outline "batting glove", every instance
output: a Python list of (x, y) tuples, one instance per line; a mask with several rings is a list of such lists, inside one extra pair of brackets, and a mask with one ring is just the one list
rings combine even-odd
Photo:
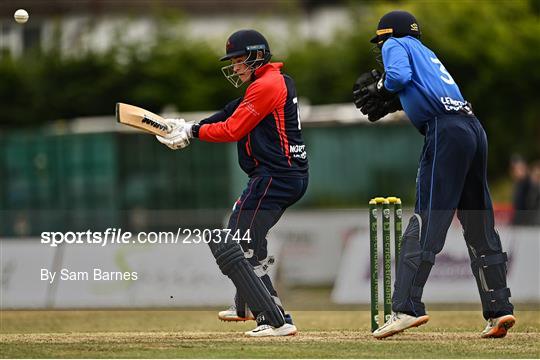
[(156, 135), (157, 140), (171, 149), (175, 150), (180, 149), (187, 147), (190, 143), (189, 139), (191, 138), (191, 128), (192, 124), (187, 125), (184, 119), (165, 119), (165, 121), (172, 129), (167, 135), (163, 136)]

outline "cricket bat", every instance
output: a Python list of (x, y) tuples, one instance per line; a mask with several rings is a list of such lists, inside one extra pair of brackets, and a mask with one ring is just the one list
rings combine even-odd
[(171, 131), (171, 127), (165, 122), (164, 118), (158, 115), (139, 107), (123, 103), (116, 103), (116, 118), (118, 122), (129, 126), (134, 127), (151, 134), (163, 136), (167, 135)]

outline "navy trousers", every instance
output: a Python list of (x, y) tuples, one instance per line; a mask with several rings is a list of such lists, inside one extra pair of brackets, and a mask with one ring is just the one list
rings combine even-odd
[[(471, 259), (471, 267), (476, 278), (485, 318), (511, 313), (514, 309), (508, 299), (510, 293), (506, 286), (506, 255), (502, 253), (500, 238), (494, 228), (493, 208), (487, 182), (487, 159), (488, 147), (485, 131), (476, 117), (464, 115), (444, 115), (433, 119), (426, 130), (425, 141), (418, 170), (415, 211), (421, 218), (419, 249), (410, 244), (405, 246), (407, 230), (404, 235), (404, 248), (410, 249), (402, 252), (399, 260), (393, 299), (393, 310), (412, 314), (418, 316), (425, 314), (425, 307), (421, 300), (423, 289), (435, 260), (435, 255), (441, 251), (444, 245), (447, 232), (456, 211), (464, 231), (464, 235)], [(480, 258), (486, 256), (491, 259), (490, 266), (479, 268)], [(493, 300), (490, 295), (495, 289), (502, 299)], [(413, 252), (419, 253), (415, 261), (410, 261)]]
[[(232, 233), (238, 231), (243, 238), (249, 230), (249, 240), (240, 242), (247, 258), (254, 268), (279, 306), (281, 306), (277, 293), (267, 273), (268, 264), (265, 260), (268, 256), (266, 236), (269, 230), (278, 222), (285, 210), (299, 200), (305, 193), (308, 183), (308, 178), (259, 176), (251, 178), (241, 196), (234, 205), (233, 211), (229, 219), (228, 226)], [(237, 306), (243, 301), (238, 301), (239, 294), (237, 294)]]

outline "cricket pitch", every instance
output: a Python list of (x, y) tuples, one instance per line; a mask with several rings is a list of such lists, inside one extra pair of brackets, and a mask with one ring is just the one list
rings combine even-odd
[(249, 339), (242, 332), (254, 327), (254, 322), (236, 323), (219, 322), (214, 311), (165, 310), (93, 311), (1, 311), (0, 352), (2, 358), (127, 358), (383, 358), (540, 358), (540, 310), (516, 311), (517, 323), (505, 339), (480, 339), (480, 333), (485, 323), (478, 311), (433, 311), (428, 324), (384, 340), (374, 340), (369, 331), (369, 311), (293, 311), (292, 315), (299, 330), (297, 337)]

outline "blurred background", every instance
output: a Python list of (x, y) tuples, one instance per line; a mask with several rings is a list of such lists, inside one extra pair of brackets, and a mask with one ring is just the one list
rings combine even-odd
[[(406, 208), (413, 207), (416, 171), (423, 140), (401, 112), (372, 125), (351, 104), (351, 87), (358, 74), (378, 66), (369, 41), (381, 16), (389, 10), (404, 9), (416, 15), (423, 33), (422, 41), (437, 53), (486, 128), (490, 145), (489, 178), (496, 209), (497, 223), (505, 242), (524, 238), (522, 245), (508, 244), (515, 252), (538, 258), (540, 238), (540, 120), (538, 103), (540, 84), (540, 0), (485, 1), (370, 1), (264, 0), (245, 1), (3, 0), (0, 4), (0, 222), (4, 306), (60, 306), (58, 291), (39, 283), (38, 270), (27, 270), (41, 261), (58, 268), (69, 259), (76, 265), (89, 251), (46, 247), (38, 242), (42, 231), (102, 231), (110, 226), (134, 231), (171, 230), (181, 227), (220, 227), (247, 181), (237, 164), (235, 144), (194, 144), (183, 151), (171, 151), (151, 137), (117, 125), (113, 116), (116, 101), (137, 105), (157, 113), (198, 121), (244, 92), (233, 88), (222, 76), (219, 61), (228, 35), (240, 28), (256, 28), (268, 38), (275, 60), (285, 62), (284, 71), (295, 79), (300, 99), (302, 125), (310, 163), (310, 185), (305, 197), (290, 210), (270, 235), (282, 260), (275, 272), (283, 292), (294, 298), (294, 289), (308, 288), (335, 303), (367, 302), (367, 244), (367, 202), (375, 195), (400, 195)], [(472, 289), (469, 297), (443, 300), (477, 301), (460, 229), (455, 225), (448, 238), (458, 255), (443, 263), (439, 276), (451, 283), (465, 279)], [(538, 261), (532, 260), (533, 274), (515, 272), (516, 277), (533, 284), (520, 299), (538, 304)], [(36, 281), (39, 301), (26, 304), (14, 278), (27, 285)], [(132, 303), (136, 306), (178, 306), (200, 304), (200, 297), (171, 304), (164, 298)], [(76, 298), (63, 306), (118, 306), (111, 298), (85, 303)], [(14, 22), (13, 13), (20, 7), (31, 13), (26, 25)], [(345, 289), (356, 288), (358, 292), (340, 297), (337, 285), (342, 278)], [(165, 280), (166, 287), (178, 287), (189, 276)], [(118, 266), (117, 249), (107, 248), (112, 266)], [(180, 267), (192, 258), (186, 249), (183, 260), (169, 259)], [(132, 291), (117, 290), (120, 299), (137, 297)], [(353, 272), (359, 275), (347, 281), (342, 277)]]

